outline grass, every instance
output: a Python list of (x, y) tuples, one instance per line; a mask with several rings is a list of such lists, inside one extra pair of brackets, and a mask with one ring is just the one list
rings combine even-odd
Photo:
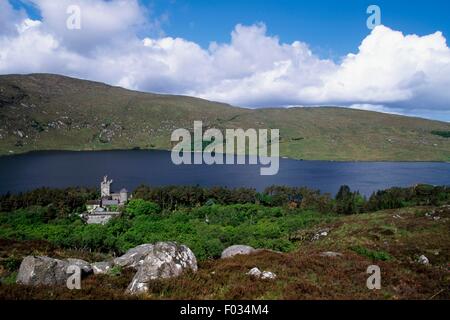
[(360, 255), (364, 256), (373, 260), (378, 261), (388, 261), (392, 259), (392, 258), (387, 252), (383, 251), (377, 251), (368, 249), (363, 247), (358, 246), (351, 249)]
[[(134, 299), (323, 299), (450, 299), (450, 277), (448, 272), (450, 257), (450, 208), (443, 209), (438, 220), (425, 216), (433, 207), (414, 207), (395, 210), (387, 210), (374, 213), (339, 217), (333, 220), (324, 220), (318, 224), (305, 226), (290, 232), (290, 239), (297, 239), (294, 250), (284, 253), (263, 251), (247, 256), (239, 256), (229, 259), (200, 260), (198, 273), (186, 273), (178, 278), (151, 282), (148, 294)], [(0, 287), (0, 299), (131, 299), (124, 293), (135, 272), (123, 269), (120, 274), (88, 277), (82, 283), (82, 291), (72, 291), (56, 287), (50, 288), (26, 287), (3, 283)], [(24, 256), (37, 251), (48, 255), (61, 257), (74, 256), (75, 252), (63, 250), (43, 242), (1, 241), (0, 252), (3, 259), (11, 252), (16, 256)], [(367, 290), (367, 267), (374, 264), (381, 268), (382, 290)], [(277, 279), (273, 281), (256, 281), (245, 274), (253, 267), (277, 273)], [(329, 235), (313, 242), (309, 236), (299, 237), (300, 233), (310, 235), (324, 228), (330, 229)], [(97, 262), (103, 255), (94, 253), (84, 253), (84, 259)], [(424, 253), (429, 259), (431, 265), (421, 265), (415, 260)], [(323, 251), (335, 251), (343, 255), (334, 258), (321, 256)], [(11, 271), (3, 271), (2, 279), (12, 279)]]
[[(40, 150), (72, 150), (77, 151), (123, 149), (171, 149), (170, 136), (173, 130), (180, 128), (192, 129), (194, 120), (202, 120), (205, 127), (225, 128), (279, 128), (281, 136), (280, 152), (282, 156), (306, 160), (369, 161), (450, 161), (450, 141), (440, 133), (450, 132), (450, 124), (442, 122), (363, 111), (331, 107), (251, 110), (187, 97), (158, 95), (135, 92), (91, 82), (53, 75), (31, 75), (27, 76), (0, 76), (0, 87), (2, 94), (0, 98), (0, 114), (0, 154), (14, 154)], [(106, 131), (112, 134), (110, 141), (98, 138)], [(18, 98), (15, 103), (11, 103), (13, 97)], [(17, 131), (22, 131), (22, 139)]]

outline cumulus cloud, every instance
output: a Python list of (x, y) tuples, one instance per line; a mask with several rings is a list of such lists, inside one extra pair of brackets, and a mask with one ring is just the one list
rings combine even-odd
[(25, 12), (21, 11), (15, 11), (11, 5), (8, 1), (0, 1), (0, 35), (7, 35), (16, 34), (18, 26), (22, 20), (26, 18)]
[[(100, 81), (137, 90), (189, 95), (251, 107), (306, 105), (338, 105), (385, 112), (446, 118), (450, 111), (450, 50), (442, 33), (438, 32), (427, 36), (407, 35), (384, 26), (378, 26), (363, 40), (356, 53), (347, 54), (339, 63), (315, 56), (307, 44), (300, 41), (284, 44), (276, 37), (267, 35), (266, 26), (262, 23), (248, 26), (237, 25), (231, 34), (230, 43), (212, 43), (205, 49), (195, 43), (181, 38), (163, 37), (139, 37), (143, 30), (149, 33), (152, 26), (159, 25), (148, 19), (149, 12), (135, 0), (58, 0), (29, 0), (41, 10), (42, 21), (33, 21), (22, 11), (16, 11), (6, 1), (0, 2), (0, 23), (8, 23), (0, 32), (0, 73), (51, 72)], [(82, 10), (82, 30), (70, 30), (66, 28), (67, 6), (76, 3)]]
[[(83, 54), (87, 54), (99, 47), (103, 47), (112, 43), (117, 47), (127, 44), (123, 42), (124, 38), (128, 41), (137, 39), (135, 35), (137, 31), (145, 26), (147, 21), (145, 17), (146, 9), (140, 6), (137, 0), (124, 0), (102, 1), (80, 0), (28, 0), (40, 9), (42, 17), (42, 24), (41, 28), (43, 32), (53, 35), (64, 46)], [(71, 13), (68, 9), (74, 6), (80, 9), (81, 30), (77, 30), (67, 29), (67, 20)]]

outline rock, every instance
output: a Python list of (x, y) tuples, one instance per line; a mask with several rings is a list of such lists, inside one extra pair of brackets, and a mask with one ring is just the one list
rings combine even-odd
[(252, 268), (247, 274), (248, 275), (259, 278), (259, 276), (260, 278), (262, 273), (258, 268), (254, 267), (256, 268)]
[(425, 255), (421, 255), (418, 259), (418, 263), (422, 264), (427, 265), (429, 264), (429, 260)]
[(193, 252), (188, 247), (171, 242), (161, 242), (147, 248), (150, 249), (145, 258), (127, 289), (127, 292), (131, 294), (140, 294), (148, 291), (148, 284), (151, 280), (171, 278), (180, 276), (184, 271), (189, 270), (196, 272), (198, 268), (196, 258)]
[(255, 249), (249, 246), (243, 245), (234, 245), (227, 248), (222, 252), (221, 257), (222, 259), (226, 258), (230, 258), (235, 256), (238, 255), (248, 255), (254, 253), (255, 253)]
[(137, 247), (128, 250), (125, 254), (118, 258), (114, 259), (114, 265), (119, 266), (123, 268), (133, 268), (137, 270), (140, 265), (142, 264), (148, 253), (152, 252), (153, 248), (153, 244), (144, 244)]
[(92, 273), (93, 271), (91, 264), (83, 260), (79, 259), (76, 259), (71, 258), (64, 260), (66, 261), (68, 266), (74, 265), (79, 267), (81, 269), (82, 273), (86, 275)]
[(343, 256), (342, 254), (337, 252), (333, 252), (329, 251), (330, 252), (322, 252), (320, 255), (320, 256), (325, 257), (331, 257), (333, 258)]
[(110, 143), (112, 140), (115, 134), (116, 133), (112, 130), (108, 129), (104, 129), (100, 132), (99, 137), (99, 141), (102, 143)]
[(96, 274), (106, 274), (112, 269), (113, 265), (113, 263), (111, 262), (98, 262), (93, 264), (92, 265), (93, 273)]
[(18, 284), (29, 285), (45, 285), (49, 286), (60, 285), (64, 285), (70, 275), (66, 274), (66, 270), (69, 265), (66, 260), (64, 261), (47, 257), (41, 257), (27, 256), (22, 262), (18, 273), (16, 281)]
[(262, 272), (256, 267), (253, 268), (246, 274), (252, 277), (264, 280), (272, 280), (276, 279), (277, 275), (272, 272), (268, 271), (264, 271)]
[(277, 275), (272, 272), (266, 271), (264, 271), (261, 276), (261, 279), (264, 280), (272, 280), (276, 279)]
[(327, 236), (328, 236), (328, 235), (330, 231), (330, 229), (324, 229), (320, 230), (316, 233), (314, 235), (311, 240), (312, 241), (317, 241)]

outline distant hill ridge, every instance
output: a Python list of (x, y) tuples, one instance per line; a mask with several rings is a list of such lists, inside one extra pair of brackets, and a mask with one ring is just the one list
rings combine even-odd
[(202, 120), (205, 127), (226, 128), (279, 128), (281, 135), (280, 155), (304, 160), (373, 161), (450, 161), (450, 140), (445, 134), (450, 131), (450, 123), (359, 110), (331, 107), (276, 109), (264, 109), (252, 110), (185, 96), (162, 95), (132, 91), (95, 82), (48, 74), (33, 74), (29, 75), (0, 75), (0, 154), (14, 154), (37, 150), (99, 150), (140, 148), (145, 149), (171, 149), (170, 136), (173, 130), (180, 128), (192, 128), (194, 120)]

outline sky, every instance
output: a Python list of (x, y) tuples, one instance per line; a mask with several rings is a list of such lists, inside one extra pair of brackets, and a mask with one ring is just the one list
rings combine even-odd
[[(450, 32), (450, 0), (415, 1), (411, 0), (327, 0), (311, 1), (289, 0), (190, 0), (0, 0), (0, 74), (45, 72), (59, 74), (103, 82), (136, 90), (163, 93), (188, 95), (253, 108), (332, 105), (450, 121), (450, 51), (447, 42)], [(367, 28), (368, 6), (375, 4), (381, 9), (381, 23), (373, 29)], [(73, 5), (79, 8), (79, 12), (73, 11)]]

